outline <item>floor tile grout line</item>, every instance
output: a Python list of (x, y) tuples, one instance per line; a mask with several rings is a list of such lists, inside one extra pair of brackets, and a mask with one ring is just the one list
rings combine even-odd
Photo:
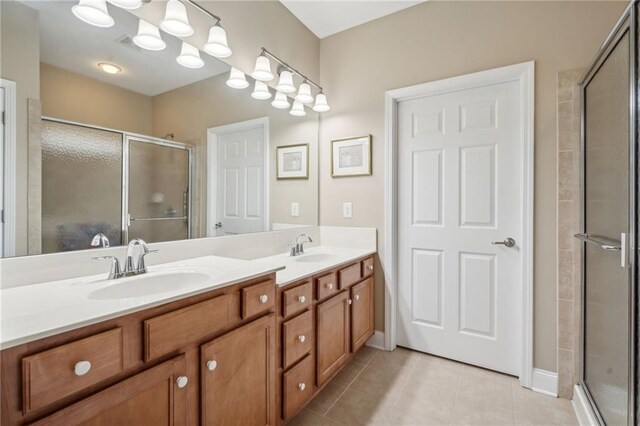
[(453, 415), (458, 398), (461, 384), (463, 376), (465, 373), (465, 369), (464, 366), (458, 379), (458, 383), (456, 387), (456, 392), (455, 394), (453, 403), (449, 414), (449, 419), (448, 424), (451, 425), (453, 424)]
[[(409, 381), (412, 376), (412, 374), (416, 367), (418, 363), (419, 358), (423, 355), (422, 354), (418, 354), (409, 373), (405, 379), (399, 391), (393, 400), (388, 410), (392, 410), (394, 409)], [(387, 413), (385, 411), (385, 417), (388, 419)]]

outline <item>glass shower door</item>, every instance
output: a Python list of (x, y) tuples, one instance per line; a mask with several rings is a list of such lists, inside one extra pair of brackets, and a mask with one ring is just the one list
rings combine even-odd
[(190, 178), (189, 153), (188, 149), (135, 138), (128, 138), (129, 155), (128, 159), (129, 193), (128, 201), (129, 213), (128, 239), (141, 238), (148, 242), (157, 242), (189, 239), (189, 207), (190, 203), (189, 184)]
[(626, 251), (630, 219), (630, 122), (630, 32), (623, 30), (611, 46), (601, 63), (583, 84), (583, 180), (583, 216), (584, 234), (580, 237), (585, 241), (583, 253), (583, 298), (582, 383), (605, 424), (626, 425), (629, 421), (630, 364), (631, 276)]

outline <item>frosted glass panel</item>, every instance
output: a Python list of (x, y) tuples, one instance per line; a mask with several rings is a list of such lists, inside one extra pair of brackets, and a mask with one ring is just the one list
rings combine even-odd
[(42, 133), (42, 253), (49, 253), (85, 249), (89, 248), (94, 235), (101, 232), (107, 235), (112, 245), (121, 245), (121, 233), (122, 197), (121, 192), (122, 172), (122, 134), (67, 124), (43, 120), (41, 129)]

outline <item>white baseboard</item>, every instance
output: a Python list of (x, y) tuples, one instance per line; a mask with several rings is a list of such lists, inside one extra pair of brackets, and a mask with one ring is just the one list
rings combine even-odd
[(557, 397), (558, 382), (558, 378), (557, 373), (551, 372), (544, 370), (534, 368), (532, 376), (532, 385), (531, 389), (536, 392), (553, 397)]
[(384, 332), (378, 331), (376, 330), (371, 338), (367, 341), (366, 346), (367, 346), (382, 350), (386, 350), (385, 345)]
[(583, 388), (579, 385), (575, 385), (573, 394), (572, 405), (579, 423), (582, 426), (596, 426), (600, 424), (592, 411)]

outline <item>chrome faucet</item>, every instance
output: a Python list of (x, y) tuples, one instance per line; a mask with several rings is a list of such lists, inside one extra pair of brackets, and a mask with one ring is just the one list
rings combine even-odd
[[(125, 267), (124, 272), (121, 268), (119, 259), (115, 256), (103, 256), (91, 258), (94, 260), (112, 260), (112, 265), (108, 277), (109, 280), (117, 279), (142, 274), (148, 272), (144, 260), (146, 255), (157, 252), (159, 250), (150, 250), (145, 241), (139, 238), (135, 238), (129, 242), (127, 249)], [(134, 266), (133, 253), (136, 246), (140, 246), (142, 251), (138, 257), (137, 263)]]
[(93, 238), (91, 244), (92, 247), (97, 247), (108, 248), (110, 247), (110, 243), (108, 237), (102, 233), (97, 233)]
[[(308, 235), (303, 233), (304, 234), (301, 234), (297, 237), (296, 242), (291, 248), (290, 256), (297, 256), (304, 253), (304, 246), (305, 242), (313, 243), (312, 242), (314, 241)], [(301, 241), (302, 239), (306, 239), (306, 241)]]

